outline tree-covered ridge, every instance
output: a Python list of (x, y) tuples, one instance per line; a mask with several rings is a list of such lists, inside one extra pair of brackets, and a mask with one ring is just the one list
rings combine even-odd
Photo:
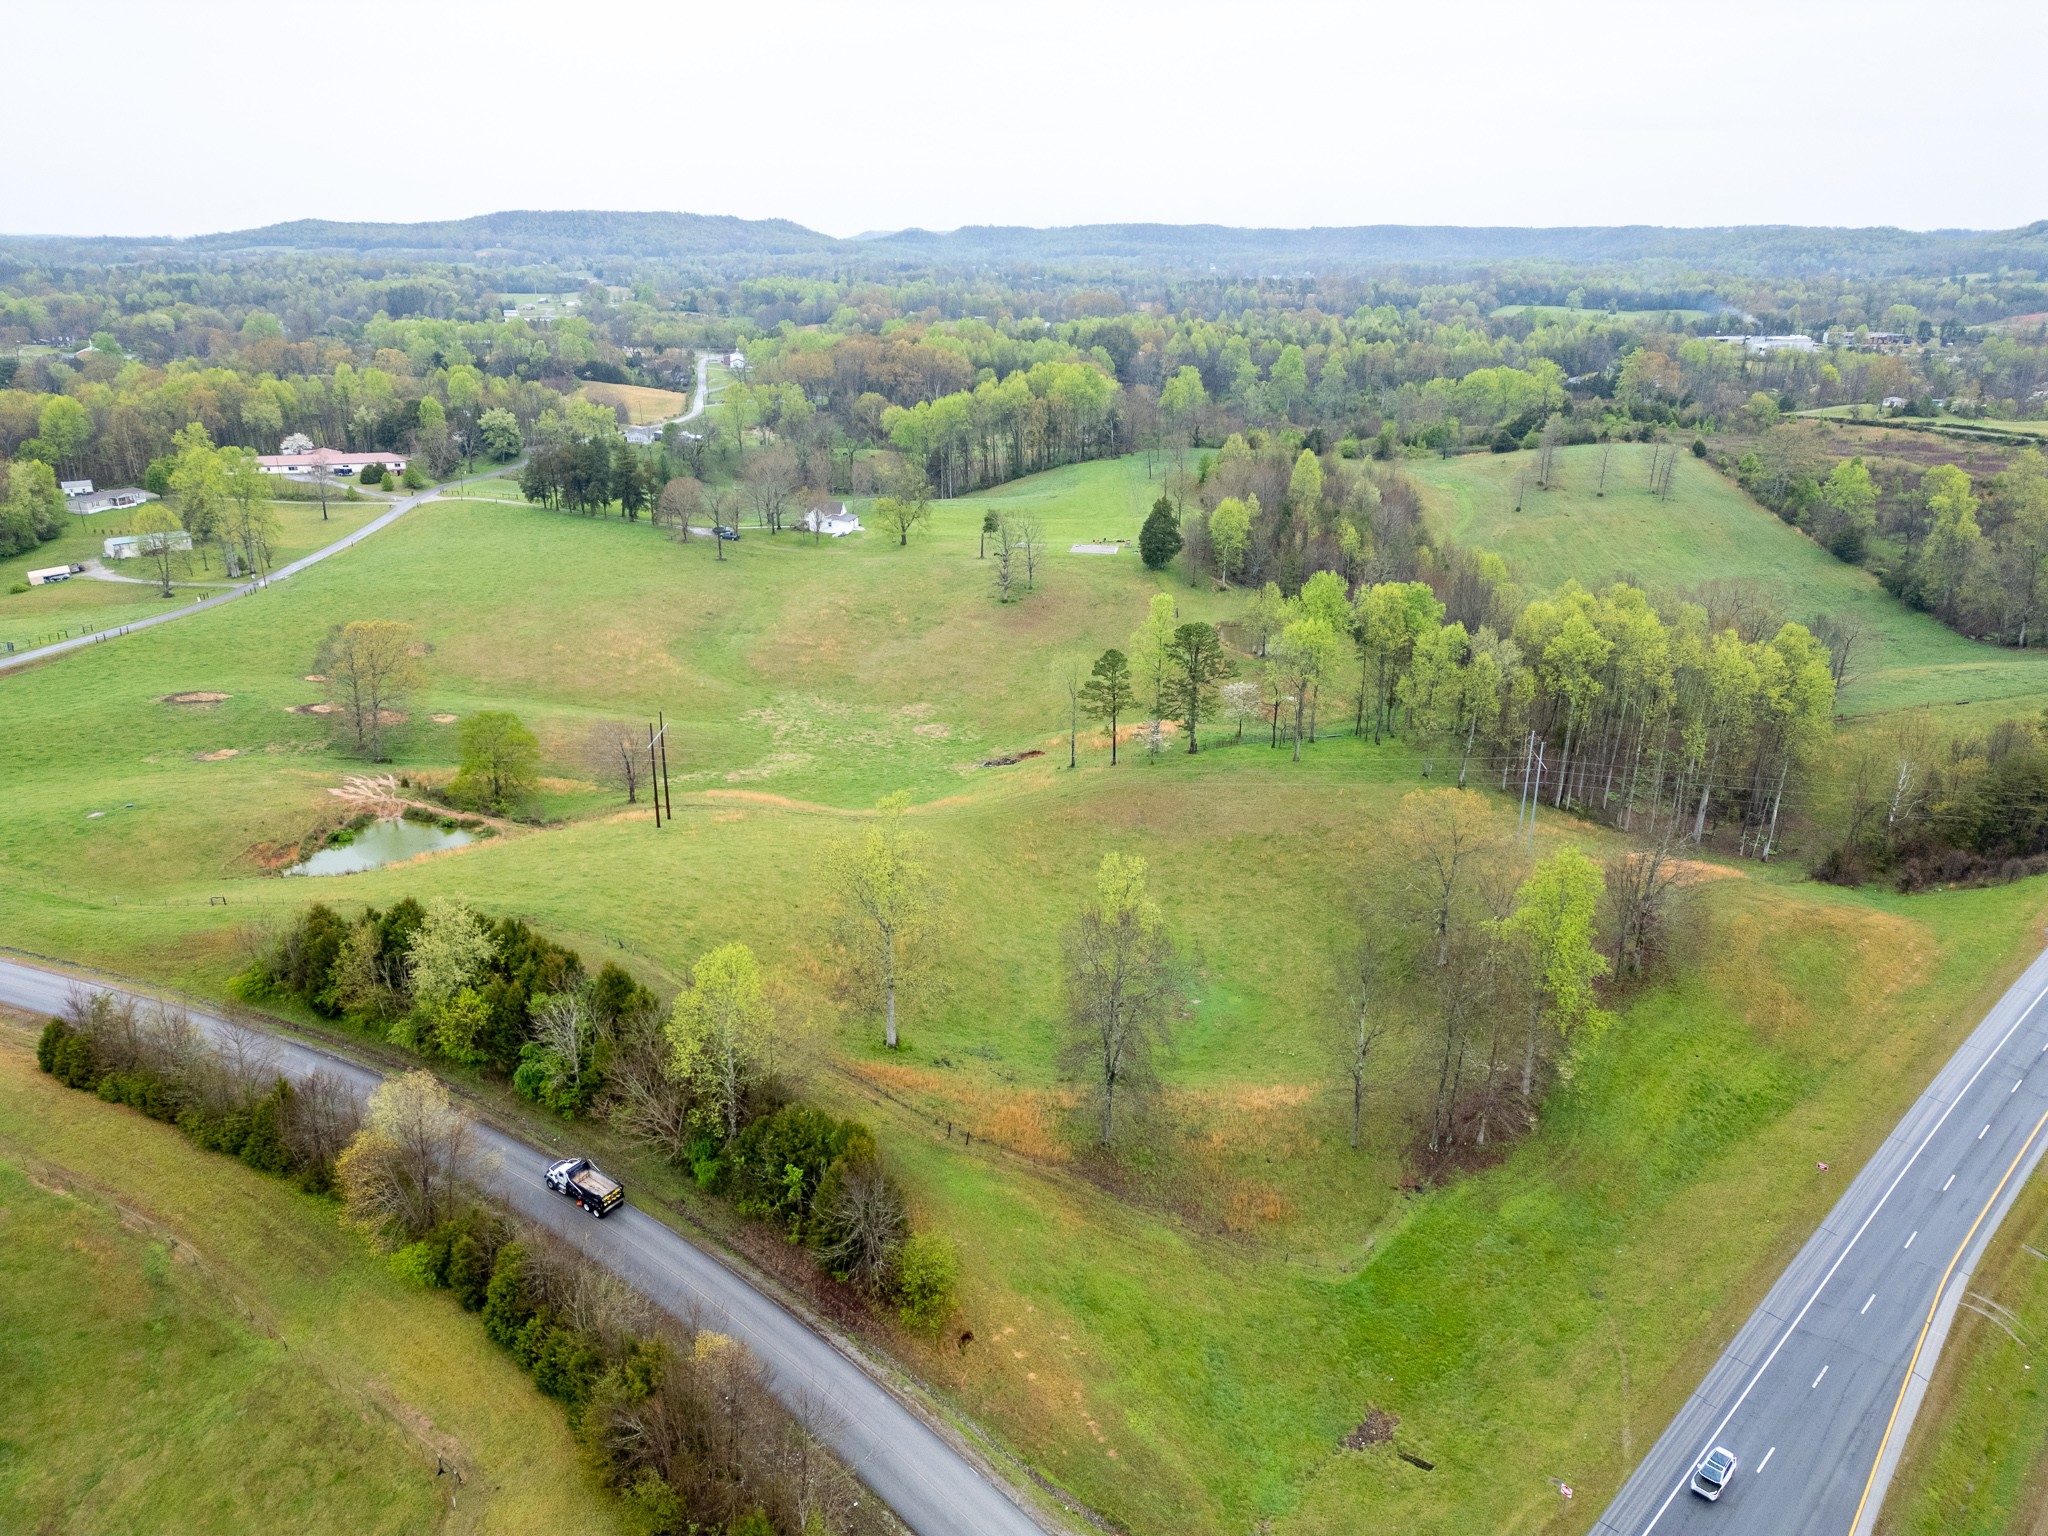
[(300, 220), (179, 240), (73, 237), (14, 237), (4, 242), (15, 249), (70, 260), (125, 260), (144, 253), (306, 251), (461, 260), (488, 255), (544, 260), (811, 258), (836, 264), (963, 267), (1121, 264), (1180, 272), (1330, 271), (1407, 266), (1452, 272), (1516, 261), (1591, 266), (1647, 264), (1764, 276), (1839, 274), (1881, 276), (1917, 272), (2041, 268), (2048, 259), (2048, 220), (2009, 230), (1911, 230), (1770, 225), (1687, 228), (1644, 225), (1535, 228), (1384, 224), (1293, 229), (1117, 222), (1048, 228), (982, 225), (937, 232), (913, 228), (839, 240), (784, 219), (755, 220), (681, 212), (507, 210), (468, 218), (407, 223)]

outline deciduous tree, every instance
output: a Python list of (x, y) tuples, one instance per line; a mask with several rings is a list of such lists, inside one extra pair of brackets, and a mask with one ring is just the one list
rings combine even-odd
[(1107, 1147), (1114, 1138), (1118, 1103), (1153, 1080), (1155, 1055), (1169, 1047), (1179, 994), (1177, 955), (1157, 906), (1147, 891), (1145, 860), (1111, 852), (1100, 862), (1094, 890), (1065, 935), (1067, 1026), (1063, 1055), (1068, 1067), (1087, 1082), (1098, 1101), (1096, 1144)]
[(857, 997), (878, 1006), (883, 1015), (886, 1048), (898, 1048), (898, 1006), (901, 995), (914, 992), (929, 973), (930, 920), (940, 893), (930, 861), (928, 838), (904, 825), (910, 795), (899, 791), (879, 801), (874, 819), (861, 832), (837, 845), (828, 856), (828, 875), (840, 905), (839, 930), (848, 958), (849, 980)]
[(693, 966), (691, 986), (676, 997), (668, 1029), (672, 1072), (695, 1089), (711, 1125), (728, 1140), (737, 1135), (748, 1096), (768, 1077), (774, 1062), (776, 1019), (756, 957), (746, 944), (734, 942), (709, 951)]

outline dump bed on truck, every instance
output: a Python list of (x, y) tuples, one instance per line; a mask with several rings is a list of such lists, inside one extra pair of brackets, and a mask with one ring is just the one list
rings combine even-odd
[(570, 1181), (589, 1196), (605, 1204), (614, 1203), (622, 1194), (622, 1185), (593, 1168), (587, 1167), (571, 1176)]

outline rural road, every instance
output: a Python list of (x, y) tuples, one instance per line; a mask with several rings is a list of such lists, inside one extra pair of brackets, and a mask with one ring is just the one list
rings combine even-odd
[[(205, 611), (289, 577), (372, 536), (421, 504), (451, 491), (447, 483), (408, 497), (360, 528), (338, 540), (253, 581), (222, 586), (217, 595), (107, 630), (72, 637), (27, 651), (0, 655), (0, 673)], [(710, 353), (699, 353), (697, 358), (696, 387), (691, 409), (672, 419), (687, 423), (706, 409)], [(492, 474), (516, 473), (520, 460), (494, 469)], [(101, 579), (130, 580), (109, 576)]]
[[(1672, 1536), (1695, 1531), (1741, 1532), (1748, 1536), (1863, 1536), (1872, 1529), (1944, 1339), (1980, 1256), (2048, 1144), (2048, 955), (2044, 952), (1992, 1009), (1853, 1181), (1595, 1525), (1594, 1536)], [(1685, 1489), (1692, 1466), (1714, 1444), (1737, 1455), (1740, 1468), (1718, 1504)], [(1701, 1211), (1700, 1220), (1742, 1220), (1742, 1212)]]
[(0, 673), (212, 609), (287, 578), (366, 539), (421, 504), (441, 494), (447, 487), (436, 487), (407, 498), (353, 532), (255, 580), (228, 586), (205, 599), (106, 630), (77, 636), (25, 651), (0, 655)]
[[(572, 1149), (544, 1151), (481, 1123), (476, 1127), (489, 1168), (483, 1181), (496, 1199), (580, 1248), (679, 1319), (743, 1339), (765, 1363), (776, 1396), (838, 1454), (919, 1536), (1045, 1536), (1046, 1529), (973, 1463), (837, 1347), (759, 1291), (732, 1269), (667, 1226), (629, 1205), (600, 1223), (543, 1187), (544, 1163)], [(0, 1001), (40, 1014), (59, 1012), (74, 986), (126, 991), (96, 979), (89, 982), (40, 965), (0, 958)], [(276, 1067), (293, 1077), (324, 1069), (366, 1093), (380, 1080), (377, 1072), (292, 1038), (275, 1036)], [(230, 1027), (218, 1017), (192, 1009), (193, 1020), (213, 1034)]]

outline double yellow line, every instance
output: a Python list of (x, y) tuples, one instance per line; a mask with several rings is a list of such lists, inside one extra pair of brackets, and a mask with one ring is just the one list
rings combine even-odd
[(1949, 1262), (1936, 1291), (1906, 1370), (1904, 1378), (1850, 1527), (1853, 1536), (1872, 1494), (1890, 1440), (1894, 1432), (1915, 1371), (1943, 1297), (1962, 1256), (2044, 1127), (2048, 1127), (2048, 1113), (2043, 1113), (1982, 1208)]

